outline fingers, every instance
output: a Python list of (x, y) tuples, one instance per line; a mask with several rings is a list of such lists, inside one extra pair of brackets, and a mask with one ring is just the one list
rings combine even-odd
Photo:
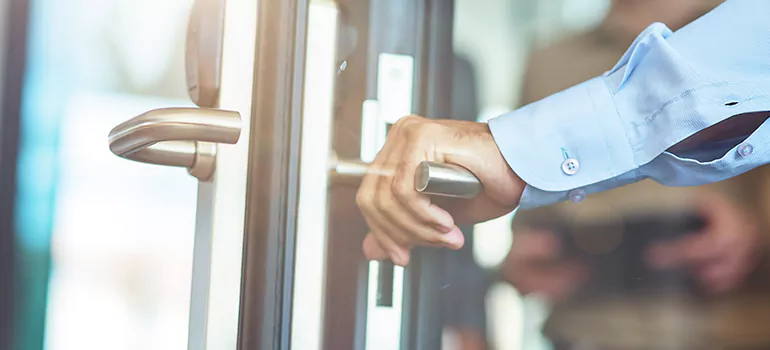
[(650, 246), (646, 252), (646, 261), (653, 267), (659, 269), (671, 269), (687, 267), (692, 267), (713, 262), (719, 259), (721, 254), (720, 250), (715, 244), (711, 235), (703, 234), (698, 234), (689, 237), (685, 237), (671, 241), (656, 243)]
[[(512, 211), (518, 203), (525, 184), (510, 168), (503, 158), (492, 136), (488, 126), (484, 123), (428, 120), (420, 117), (409, 116), (401, 119), (392, 127), (382, 151), (376, 157), (362, 183), (357, 196), (357, 202), (371, 230), (372, 236), (381, 250), (393, 258), (400, 249), (417, 245), (440, 246), (458, 250), (465, 243), (453, 215), (466, 215), (466, 223), (471, 224), (488, 220)], [(463, 205), (453, 206), (451, 212), (428, 197), (417, 192), (414, 188), (414, 177), (417, 166), (423, 160), (451, 163), (466, 167), (480, 177), (485, 189), (476, 199), (464, 201)]]
[(521, 293), (542, 295), (552, 302), (562, 301), (569, 297), (573, 292), (577, 290), (586, 279), (588, 275), (586, 267), (579, 263), (573, 262), (564, 262), (557, 265), (546, 268), (540, 268), (518, 269), (519, 276), (516, 280), (515, 286)]
[(523, 294), (538, 294), (544, 296), (552, 301), (559, 301), (568, 297), (584, 282), (588, 275), (588, 268), (580, 261), (565, 259), (563, 255), (561, 242), (556, 235), (548, 231), (537, 230), (537, 231), (516, 232), (514, 242), (504, 266), (503, 271), (505, 279), (514, 285)]
[(738, 286), (758, 263), (761, 247), (758, 228), (754, 223), (754, 218), (741, 210), (726, 198), (714, 193), (703, 193), (697, 207), (706, 220), (706, 226), (701, 232), (669, 242), (658, 243), (650, 247), (646, 257), (651, 266), (661, 269), (685, 268), (692, 272), (703, 288), (712, 293), (725, 293)]
[(735, 265), (733, 261), (720, 261), (700, 266), (695, 272), (702, 285), (708, 292), (715, 293), (722, 293), (727, 292), (734, 288), (744, 276), (735, 272), (741, 270), (741, 268)]
[[(396, 264), (403, 265), (408, 262), (408, 249), (404, 255), (404, 250), (415, 245), (439, 246), (455, 249), (461, 248), (465, 242), (462, 234), (449, 213), (432, 204), (429, 197), (419, 194), (414, 188), (414, 175), (416, 168), (427, 156), (413, 150), (418, 148), (406, 138), (403, 123), (397, 123), (391, 130), (386, 144), (369, 167), (366, 175), (363, 179), (357, 195), (357, 202), (372, 232), (365, 242), (364, 248), (367, 258), (378, 258), (389, 257)], [(397, 139), (401, 142), (392, 142)]]
[[(368, 241), (365, 241), (365, 248), (369, 249), (372, 256), (376, 256), (380, 259), (385, 259), (389, 258), (396, 264), (405, 264), (405, 255), (403, 251), (407, 243), (405, 236), (401, 237), (401, 231), (394, 224), (381, 214), (375, 201), (378, 181), (394, 171), (385, 167), (382, 161), (382, 157), (388, 155), (391, 147), (386, 145), (380, 152), (373, 163), (369, 167), (367, 171), (367, 175), (363, 178), (356, 198), (358, 205), (371, 231), (367, 237)], [(401, 241), (401, 246), (396, 240)], [(367, 258), (373, 259), (368, 254)]]
[(404, 266), (408, 265), (410, 258), (410, 253), (408, 248), (399, 246), (392, 242), (387, 236), (381, 235), (377, 236), (371, 233), (366, 235), (363, 244), (363, 248), (364, 256), (369, 260), (376, 260), (380, 261), (385, 260), (391, 260), (395, 265)]
[(390, 158), (391, 164), (397, 169), (393, 179), (389, 184), (383, 182), (383, 186), (390, 186), (390, 188), (382, 188), (383, 191), (390, 191), (398, 202), (410, 216), (414, 217), (421, 225), (432, 228), (443, 233), (452, 229), (455, 225), (453, 218), (448, 212), (433, 204), (428, 196), (420, 193), (415, 190), (415, 178), (416, 170), (420, 163), (426, 157), (420, 157), (413, 155), (405, 159), (400, 159), (396, 157)]
[(694, 204), (697, 210), (705, 219), (707, 225), (700, 232), (670, 241), (655, 244), (648, 249), (647, 254), (648, 261), (654, 268), (666, 269), (688, 267), (694, 269), (706, 264), (711, 264), (723, 259), (725, 255), (732, 254), (731, 248), (735, 248), (735, 238), (742, 235), (740, 224), (741, 220), (732, 203), (723, 196), (715, 193), (705, 191), (699, 194), (698, 199)]
[(381, 168), (373, 164), (370, 168), (372, 172), (379, 175), (364, 177), (362, 184), (357, 195), (358, 204), (371, 231), (371, 232), (365, 239), (365, 256), (371, 260), (375, 260), (390, 259), (395, 264), (402, 266), (408, 265), (408, 241), (402, 233), (401, 229), (396, 226), (394, 222), (390, 221), (379, 212), (375, 203), (375, 190), (378, 177), (386, 171), (381, 171)]
[(373, 234), (370, 233), (365, 236), (363, 243), (363, 253), (367, 260), (380, 261), (390, 259), (390, 254), (384, 249), (380, 246)]
[[(379, 211), (379, 214), (386, 218), (389, 223), (393, 223), (393, 232), (385, 232), (393, 238), (401, 235), (406, 235), (406, 242), (397, 242), (403, 245), (418, 244), (442, 245), (451, 249), (458, 249), (462, 247), (463, 240), (456, 235), (450, 235), (446, 234), (455, 228), (453, 220), (448, 213), (441, 211), (445, 216), (442, 223), (429, 213), (431, 207), (430, 200), (427, 196), (418, 194), (414, 188), (414, 169), (420, 161), (413, 157), (409, 157), (415, 161), (403, 160), (402, 155), (408, 152), (402, 147), (394, 147), (389, 154), (384, 155), (385, 161), (384, 167), (390, 169), (397, 169), (395, 173), (400, 174), (411, 172), (411, 177), (406, 178), (394, 176), (381, 176), (378, 180), (377, 189), (375, 193), (375, 205)], [(397, 194), (393, 189), (397, 189), (401, 196), (409, 199), (402, 202), (396, 198)], [(412, 170), (405, 170), (409, 166)]]
[(514, 234), (514, 241), (510, 253), (510, 258), (529, 263), (550, 263), (561, 259), (562, 251), (561, 243), (558, 237), (554, 234), (548, 231), (540, 230), (535, 231), (519, 232)]

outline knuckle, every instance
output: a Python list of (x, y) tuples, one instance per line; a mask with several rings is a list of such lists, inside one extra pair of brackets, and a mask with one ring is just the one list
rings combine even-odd
[(418, 121), (422, 120), (422, 118), (418, 116), (414, 115), (408, 115), (399, 119), (394, 125), (394, 126), (399, 127), (406, 125), (408, 125)]
[(372, 197), (369, 192), (363, 189), (360, 189), (356, 194), (356, 202), (359, 207), (363, 209), (367, 209), (371, 207), (371, 199)]
[(393, 187), (392, 189), (395, 196), (400, 199), (408, 199), (412, 194), (408, 187), (403, 184), (404, 183), (395, 183), (394, 181)]
[(391, 189), (395, 196), (400, 199), (404, 199), (408, 198), (412, 196), (413, 192), (410, 185), (405, 176), (405, 171), (403, 167), (399, 167), (396, 174), (393, 182), (391, 185)]
[(375, 201), (375, 206), (380, 210), (384, 212), (390, 212), (394, 210), (394, 202), (389, 198), (385, 196), (378, 196)]
[(429, 120), (414, 116), (409, 116), (400, 119), (399, 122), (400, 122), (399, 129), (403, 131), (407, 136), (412, 137), (418, 137), (431, 129), (431, 127), (434, 123)]

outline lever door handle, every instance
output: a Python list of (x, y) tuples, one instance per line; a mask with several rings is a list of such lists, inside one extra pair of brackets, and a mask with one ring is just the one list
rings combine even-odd
[(192, 108), (164, 108), (149, 111), (120, 124), (111, 130), (108, 138), (110, 149), (115, 155), (138, 162), (187, 168), (190, 174), (202, 181), (210, 180), (215, 168), (216, 143), (236, 144), (241, 134), (241, 120), (239, 112), (214, 109)]
[[(458, 165), (424, 161), (418, 165), (415, 174), (415, 190), (429, 195), (470, 199), (476, 197), (481, 191), (483, 187), (477, 177), (467, 169)], [(340, 159), (333, 153), (330, 160), (330, 171), (333, 184), (345, 184), (358, 185), (369, 168), (369, 164), (359, 160), (350, 160)]]
[[(429, 195), (470, 199), (478, 195), (482, 189), (482, 185), (476, 176), (467, 169), (457, 165), (423, 161), (417, 167), (415, 173), (415, 190)], [(337, 185), (358, 185), (369, 170), (369, 164), (359, 160), (347, 160), (338, 158), (333, 152), (329, 163), (330, 169), (331, 183)], [(394, 264), (390, 261), (380, 261), (378, 267), (378, 274), (376, 303), (377, 307), (392, 307), (393, 303), (394, 273)]]

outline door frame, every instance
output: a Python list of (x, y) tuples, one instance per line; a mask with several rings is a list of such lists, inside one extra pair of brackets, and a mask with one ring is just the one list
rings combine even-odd
[(0, 12), (5, 18), (0, 19), (0, 24), (4, 25), (0, 33), (5, 38), (2, 43), (4, 59), (0, 60), (2, 72), (0, 76), (0, 104), (1, 108), (0, 121), (0, 181), (0, 240), (0, 285), (4, 286), (0, 291), (0, 348), (13, 348), (15, 279), (16, 255), (16, 233), (14, 227), (16, 188), (16, 172), (20, 141), (21, 119), (21, 106), (27, 54), (27, 46), (29, 15), (29, 0), (9, 0), (3, 12)]
[(258, 0), (257, 36), (248, 169), (247, 194), (238, 337), (238, 350), (290, 349), (291, 314), (297, 206), (298, 198), (302, 102), (308, 7), (308, 0)]
[[(324, 310), (335, 310), (323, 314), (322, 349), (365, 349), (368, 294), (369, 263), (364, 257), (361, 249), (367, 226), (357, 207), (355, 199), (357, 188), (346, 186), (330, 186), (328, 197), (327, 248), (325, 273)], [(338, 0), (339, 17), (338, 46), (338, 62), (346, 61), (346, 68), (335, 80), (332, 148), (341, 159), (359, 159), (361, 149), (362, 108), (365, 101), (373, 96), (369, 87), (372, 69), (376, 69), (376, 65), (372, 66), (369, 59), (371, 52), (370, 13), (372, 0)]]
[[(338, 0), (343, 24), (353, 28), (357, 39), (351, 52), (338, 60), (347, 62), (347, 68), (337, 79), (333, 148), (341, 158), (354, 159), (360, 156), (362, 109), (364, 101), (377, 98), (378, 55), (384, 52), (414, 56), (413, 113), (429, 117), (449, 117), (451, 112), (452, 77), (454, 60), (452, 39), (454, 11), (454, 0), (390, 0), (386, 1)], [(355, 188), (339, 186), (330, 190), (325, 301), (324, 310), (335, 310), (324, 314), (323, 349), (365, 349), (368, 294), (369, 265), (362, 255), (361, 246), (367, 227), (355, 204)], [(443, 324), (442, 315), (442, 299), (435, 294), (444, 278), (444, 252), (436, 249), (418, 249), (413, 254), (409, 267), (405, 269), (401, 327), (401, 349), (440, 349)], [(340, 31), (338, 42), (345, 44), (347, 31)]]
[[(238, 340), (238, 349), (290, 349), (296, 225), (299, 194), (299, 170), (304, 72), (309, 0), (259, 0), (258, 24), (247, 186), (247, 195)], [(337, 0), (343, 24), (353, 27), (357, 41), (348, 55), (338, 59), (347, 61), (347, 68), (337, 77), (334, 110), (333, 150), (342, 158), (357, 158), (360, 154), (362, 105), (365, 100), (376, 97), (377, 63), (371, 60), (382, 52), (408, 54), (415, 58), (413, 105), (414, 113), (430, 117), (449, 116), (451, 109), (453, 59), (452, 40), (453, 0), (393, 0), (385, 1)], [(330, 191), (324, 310), (335, 310), (323, 314), (322, 349), (365, 349), (368, 266), (360, 250), (366, 226), (355, 204), (355, 189), (335, 186)], [(418, 250), (405, 274), (401, 349), (439, 349), (441, 344), (441, 299), (433, 294), (443, 275), (441, 250)], [(387, 33), (369, 29), (389, 22), (403, 24), (405, 13), (411, 20), (410, 26)], [(345, 43), (346, 38), (340, 37), (337, 43)], [(342, 30), (338, 33), (343, 36), (350, 33)]]
[[(449, 118), (452, 114), (452, 101), (454, 63), (453, 36), (454, 0), (424, 0), (417, 2), (418, 25), (416, 31), (421, 41), (414, 53), (416, 62), (414, 99), (417, 114), (430, 118)], [(444, 297), (442, 285), (446, 277), (447, 252), (443, 249), (429, 248), (417, 248), (404, 275), (404, 304), (402, 314), (402, 350), (441, 349), (444, 323), (443, 312)]]

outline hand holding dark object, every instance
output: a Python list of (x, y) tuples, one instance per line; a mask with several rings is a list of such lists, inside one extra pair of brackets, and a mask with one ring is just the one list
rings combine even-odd
[(557, 302), (565, 300), (578, 290), (587, 279), (589, 272), (587, 266), (578, 258), (568, 256), (565, 251), (564, 242), (557, 234), (543, 229), (522, 229), (516, 231), (511, 249), (503, 264), (502, 270), (503, 278), (514, 286), (523, 294), (539, 294), (551, 302)]
[[(406, 266), (409, 261), (409, 249), (416, 245), (437, 246), (458, 250), (465, 242), (457, 223), (475, 223), (498, 217), (512, 211), (518, 204), (525, 184), (510, 168), (503, 158), (486, 124), (473, 122), (448, 120), (432, 120), (414, 116), (403, 118), (394, 125), (388, 135), (386, 144), (370, 167), (360, 186), (357, 196), (357, 201), (371, 231), (364, 240), (364, 255), (371, 260), (391, 259), (397, 265)], [(484, 191), (472, 200), (439, 200), (417, 192), (415, 188), (415, 170), (422, 160), (460, 165), (475, 174), (483, 185)]]
[(646, 252), (646, 262), (654, 268), (663, 269), (683, 268), (690, 272), (701, 286), (709, 293), (724, 293), (737, 289), (759, 263), (763, 248), (760, 230), (757, 219), (719, 194), (710, 193), (700, 196), (697, 207), (699, 212), (705, 219), (705, 226), (698, 234), (682, 237), (674, 240), (653, 245)]
[(537, 293), (545, 295), (552, 302), (564, 301), (569, 297), (588, 298), (601, 297), (606, 294), (622, 294), (658, 290), (689, 289), (690, 283), (685, 270), (676, 268), (662, 269), (651, 268), (645, 261), (644, 253), (648, 246), (695, 235), (704, 227), (702, 218), (696, 213), (680, 212), (640, 213), (623, 217), (606, 218), (590, 221), (572, 222), (554, 214), (538, 217), (524, 211), (525, 218), (516, 218), (527, 223), (514, 225), (514, 244), (503, 269), (505, 277), (524, 293)]

